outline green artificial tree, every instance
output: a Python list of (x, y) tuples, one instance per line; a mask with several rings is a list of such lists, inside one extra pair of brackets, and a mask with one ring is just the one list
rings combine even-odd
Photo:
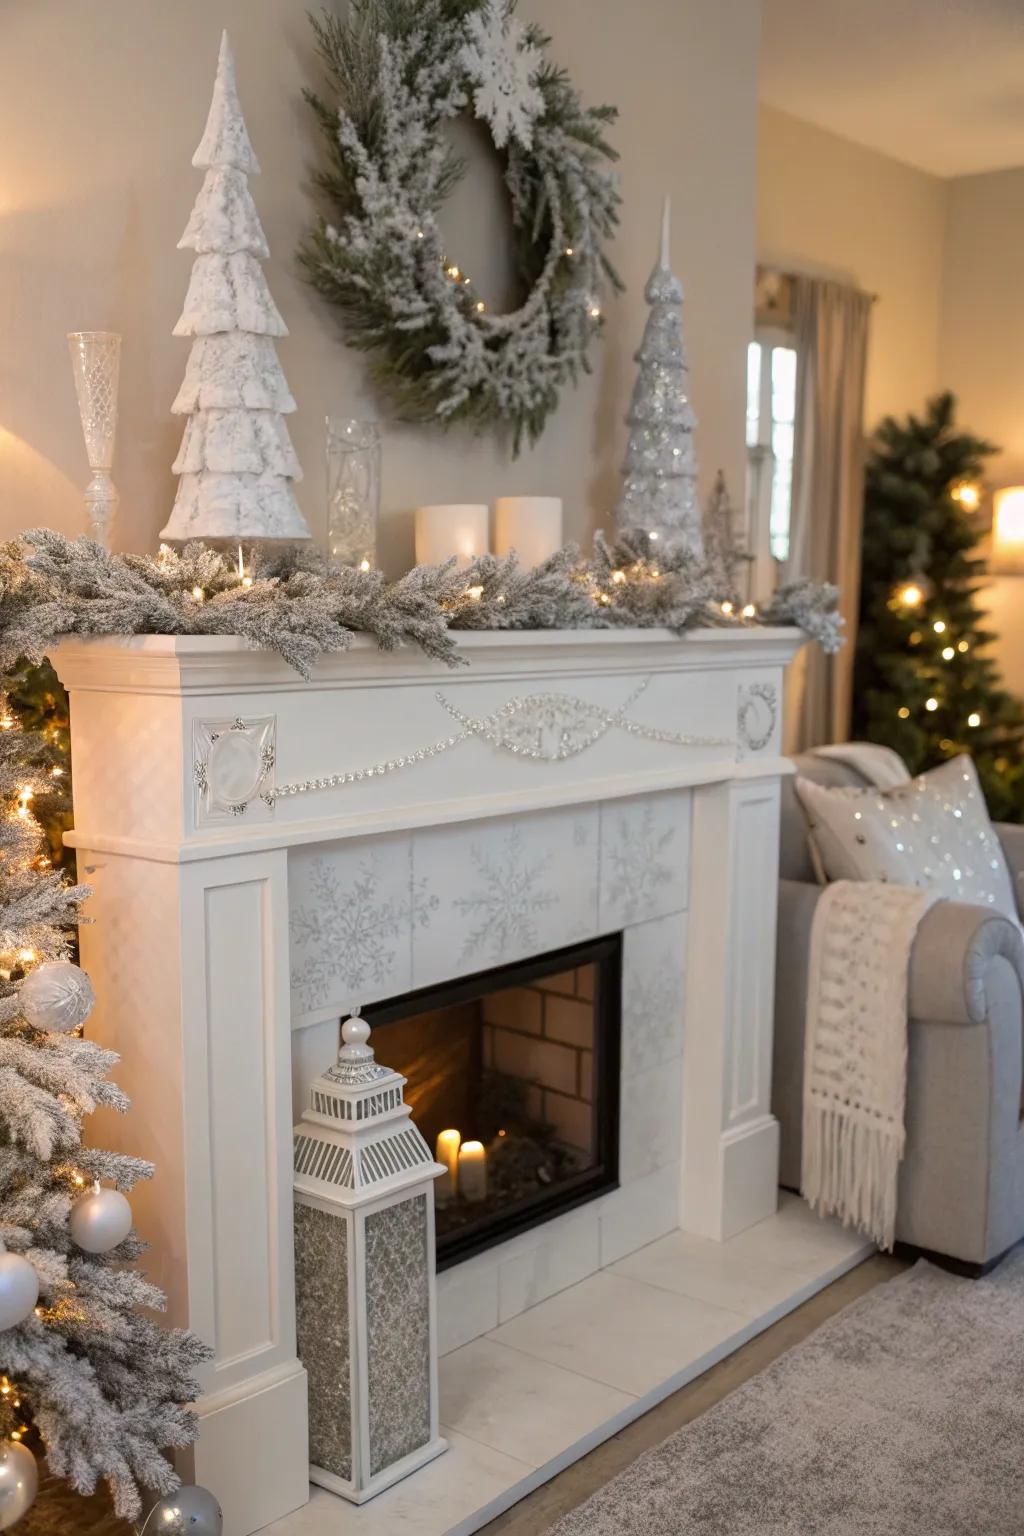
[(993, 819), (1024, 821), (1024, 706), (1003, 689), (979, 597), (986, 568), (976, 552), (984, 531), (973, 514), (986, 459), (997, 451), (993, 445), (957, 427), (955, 397), (945, 392), (929, 401), (922, 417), (886, 418), (876, 432), (867, 464), (859, 631), (857, 644), (853, 736), (893, 747), (915, 774), (965, 751), (974, 757)]

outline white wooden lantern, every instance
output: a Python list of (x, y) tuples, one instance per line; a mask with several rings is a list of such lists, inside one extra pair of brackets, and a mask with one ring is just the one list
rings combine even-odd
[(308, 1109), (294, 1132), (297, 1347), (309, 1377), (310, 1480), (359, 1504), (445, 1451), (446, 1443), (438, 1434), (438, 1413), (433, 1180), (445, 1171), (433, 1158), (404, 1101), (405, 1077), (375, 1062), (367, 1024), (355, 1013), (342, 1027), (343, 1044), (336, 1064), (313, 1082)]

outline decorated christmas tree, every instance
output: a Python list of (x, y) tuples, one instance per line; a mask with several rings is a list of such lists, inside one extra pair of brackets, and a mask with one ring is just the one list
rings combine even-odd
[(683, 288), (671, 270), (669, 241), (670, 205), (666, 198), (663, 214), (660, 255), (647, 284), (644, 294), (651, 310), (636, 358), (639, 371), (627, 417), (630, 433), (624, 467), (624, 488), (614, 516), (620, 530), (643, 530), (658, 538), (686, 544), (695, 554), (701, 551), (701, 517), (697, 492), (697, 465), (693, 433), (697, 422), (688, 397), (688, 367), (682, 323)]
[(878, 429), (867, 465), (859, 632), (857, 645), (853, 735), (894, 747), (915, 774), (963, 751), (973, 755), (994, 819), (1024, 821), (1024, 707), (1003, 689), (978, 595), (985, 569), (976, 552), (984, 532), (972, 514), (985, 461), (995, 447), (956, 426), (954, 397), (947, 393), (930, 400), (923, 417), (887, 418)]
[(124, 1111), (128, 1101), (107, 1076), (117, 1057), (81, 1037), (93, 1001), (90, 980), (67, 957), (84, 889), (68, 886), (51, 865), (32, 809), (62, 765), (45, 740), (22, 731), (4, 696), (0, 696), (0, 1480), (2, 1529), (14, 1524), (32, 1503), (37, 1477), (32, 1447), (43, 1452), (51, 1472), (85, 1495), (105, 1478), (120, 1516), (133, 1520), (142, 1508), (141, 1490), (170, 1495), (179, 1481), (162, 1449), (189, 1445), (196, 1431), (189, 1405), (198, 1391), (192, 1372), (208, 1352), (194, 1335), (162, 1329), (139, 1309), (162, 1309), (165, 1299), (131, 1265), (142, 1251), (123, 1190), (153, 1173), (148, 1162), (82, 1145), (83, 1118), (100, 1105)]
[(738, 611), (746, 601), (744, 591), (753, 557), (744, 550), (735, 526), (735, 511), (723, 471), (719, 470), (703, 514), (703, 548), (714, 601)]
[(183, 384), (171, 409), (189, 417), (173, 469), (180, 477), (173, 512), (161, 536), (166, 539), (212, 538), (237, 540), (309, 538), (309, 531), (295, 501), (292, 485), (302, 474), (282, 416), (296, 408), (277, 357), (274, 338), (288, 334), (259, 265), (270, 253), (248, 186), (248, 176), (259, 172), (237, 97), (233, 60), (226, 31), (222, 37), (214, 92), (205, 131), (192, 162), (207, 173), (179, 247), (196, 251), (190, 286), (174, 335), (194, 338)]

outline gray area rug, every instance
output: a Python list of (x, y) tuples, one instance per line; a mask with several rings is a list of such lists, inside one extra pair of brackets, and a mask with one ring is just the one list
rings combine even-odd
[(862, 1298), (720, 1403), (641, 1458), (553, 1528), (553, 1536), (819, 1536), (823, 1533), (879, 1533), (895, 1536), (1016, 1536), (1024, 1532), (1024, 1249), (1018, 1249), (987, 1279), (972, 1282), (951, 1276), (923, 1262)]

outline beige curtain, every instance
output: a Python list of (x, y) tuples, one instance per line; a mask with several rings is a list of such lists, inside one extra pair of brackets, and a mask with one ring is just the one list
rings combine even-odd
[(839, 585), (848, 641), (837, 657), (827, 658), (817, 646), (806, 647), (791, 672), (786, 714), (787, 747), (791, 752), (848, 738), (860, 572), (864, 450), (863, 407), (871, 296), (837, 282), (798, 276), (794, 279), (793, 316), (798, 363), (793, 485), (789, 555), (784, 578), (809, 577)]

